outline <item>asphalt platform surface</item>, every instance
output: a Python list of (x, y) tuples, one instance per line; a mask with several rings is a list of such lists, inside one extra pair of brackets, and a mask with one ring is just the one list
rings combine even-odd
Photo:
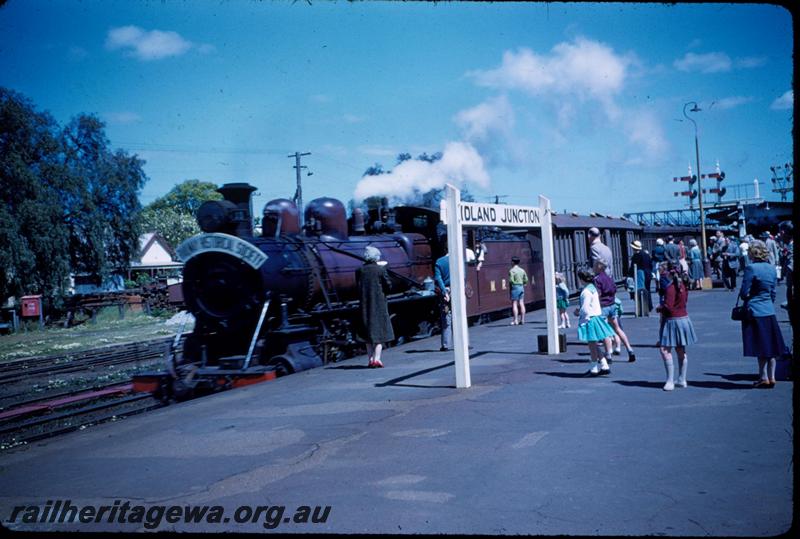
[[(574, 315), (565, 355), (539, 355), (536, 336), (544, 333), (543, 311), (529, 313), (526, 325), (515, 327), (505, 319), (470, 328), (472, 388), (456, 389), (452, 353), (440, 352), (438, 335), (384, 351), (385, 369), (367, 369), (364, 356), (272, 381), (195, 400), (0, 453), (0, 520), (10, 530), (136, 531), (433, 534), (772, 536), (790, 531), (793, 521), (793, 382), (780, 380), (774, 389), (753, 389), (757, 360), (742, 357), (739, 323), (729, 320), (736, 294), (719, 289), (690, 293), (689, 310), (700, 341), (689, 349), (689, 388), (663, 392), (665, 371), (656, 347), (658, 316), (622, 318), (638, 357), (634, 364), (617, 355), (609, 377), (587, 378), (588, 348), (577, 342)], [(117, 506), (113, 518), (109, 509), (94, 522), (42, 523), (44, 511), (58, 501), (79, 507)], [(200, 508), (209, 505), (208, 519), (189, 524), (177, 513), (157, 519), (161, 507)], [(317, 521), (292, 521), (301, 506), (320, 507)], [(786, 310), (776, 309), (787, 345), (792, 341)], [(626, 293), (620, 295), (628, 312), (633, 306)], [(786, 290), (780, 285), (778, 304)], [(16, 507), (16, 522), (8, 522)]]

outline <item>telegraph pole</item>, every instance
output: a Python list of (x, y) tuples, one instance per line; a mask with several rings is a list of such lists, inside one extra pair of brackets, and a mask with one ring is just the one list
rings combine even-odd
[(301, 177), (301, 169), (308, 168), (304, 166), (301, 166), (300, 161), (301, 157), (311, 155), (311, 152), (300, 153), (299, 151), (286, 157), (290, 158), (294, 157), (296, 162), (294, 166), (296, 170), (296, 192), (294, 196), (294, 201), (298, 209), (301, 228), (304, 224), (304, 217), (302, 196)]

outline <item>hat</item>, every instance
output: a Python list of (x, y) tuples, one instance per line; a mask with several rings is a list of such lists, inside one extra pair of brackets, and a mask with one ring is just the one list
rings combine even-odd
[(664, 244), (664, 240), (660, 238), (659, 237), (656, 241), (657, 245), (662, 245)]
[(638, 240), (634, 240), (630, 245), (632, 249), (637, 250), (637, 251), (642, 249), (642, 246), (640, 241)]
[(600, 236), (600, 232), (598, 228), (594, 227), (593, 227), (588, 230), (588, 235), (595, 237), (599, 237)]

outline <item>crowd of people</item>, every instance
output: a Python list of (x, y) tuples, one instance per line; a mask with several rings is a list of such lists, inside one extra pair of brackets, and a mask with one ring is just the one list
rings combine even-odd
[[(743, 356), (758, 359), (759, 378), (753, 387), (770, 388), (776, 384), (776, 360), (788, 352), (774, 310), (777, 282), (785, 279), (787, 288), (787, 307), (792, 324), (793, 281), (793, 223), (786, 221), (781, 224), (777, 237), (765, 231), (758, 240), (749, 235), (737, 242), (719, 230), (709, 244), (707, 255), (729, 291), (735, 289), (738, 275), (743, 275), (738, 298), (743, 302), (745, 315), (742, 320)], [(638, 285), (643, 309), (652, 310), (651, 285), (654, 281), (658, 300), (656, 310), (660, 315), (658, 346), (666, 374), (664, 391), (688, 387), (688, 363), (687, 348), (698, 341), (688, 310), (689, 290), (700, 290), (705, 279), (702, 254), (696, 239), (689, 239), (687, 248), (683, 240), (668, 236), (666, 240), (658, 239), (651, 255), (638, 239), (632, 242), (631, 276)], [(583, 285), (574, 314), (578, 317), (577, 336), (589, 348), (590, 362), (586, 376), (610, 375), (614, 355), (619, 355), (624, 344), (629, 362), (636, 362), (636, 355), (621, 322), (622, 309), (613, 272), (613, 253), (603, 242), (598, 228), (591, 228), (586, 233), (593, 267), (578, 270), (578, 277)], [(370, 367), (383, 367), (380, 357), (382, 345), (394, 339), (385, 296), (389, 286), (388, 275), (380, 262), (380, 251), (368, 246), (364, 254), (365, 264), (357, 273), (361, 296), (361, 310)], [(434, 280), (439, 291), (442, 352), (452, 349), (449, 257), (446, 252), (434, 265)], [(518, 258), (512, 257), (508, 277), (510, 298), (513, 316), (511, 325), (524, 325), (526, 313), (524, 291), (529, 279)], [(570, 292), (563, 274), (555, 273), (555, 285), (560, 329), (571, 328), (568, 310)], [(485, 248), (478, 244), (478, 253), (468, 252), (466, 257), (470, 263), (483, 264)], [(673, 360), (673, 348), (677, 359), (677, 372)]]
[[(742, 339), (744, 357), (757, 357), (760, 377), (753, 387), (770, 388), (775, 386), (776, 360), (788, 352), (777, 321), (774, 306), (777, 282), (782, 276), (786, 281), (788, 302), (782, 306), (788, 309), (792, 323), (793, 282), (793, 223), (781, 222), (778, 238), (766, 231), (760, 240), (747, 236), (737, 243), (718, 230), (709, 254), (720, 266), (720, 275), (727, 290), (735, 290), (737, 274), (743, 274), (738, 298), (743, 302)], [(697, 241), (691, 238), (688, 251), (682, 242), (669, 235), (665, 241), (659, 237), (651, 255), (638, 240), (632, 242), (631, 274), (639, 284), (637, 294), (643, 299), (642, 308), (650, 311), (651, 282), (655, 280), (659, 301), (656, 309), (660, 316), (658, 345), (666, 372), (665, 391), (687, 386), (687, 347), (698, 341), (688, 310), (689, 291), (702, 288), (704, 277), (702, 255)], [(587, 234), (595, 271), (582, 270), (577, 274), (584, 285), (575, 314), (579, 316), (578, 339), (590, 346), (590, 367), (586, 374), (592, 376), (610, 374), (611, 342), (615, 340), (625, 343), (631, 361), (636, 360), (626, 334), (620, 327), (618, 317), (613, 317), (612, 298), (617, 291), (608, 269), (613, 267), (610, 250), (601, 242), (598, 229), (592, 228)], [(677, 373), (673, 361), (673, 348), (678, 361)], [(556, 283), (561, 290), (561, 280), (557, 274)]]

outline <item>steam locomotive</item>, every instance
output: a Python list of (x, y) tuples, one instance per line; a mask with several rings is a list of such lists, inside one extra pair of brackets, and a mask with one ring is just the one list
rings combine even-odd
[[(348, 220), (343, 203), (333, 198), (318, 198), (306, 205), (302, 224), (297, 206), (288, 199), (275, 199), (264, 205), (260, 235), (253, 232), (251, 195), (256, 188), (246, 183), (229, 183), (219, 189), (225, 200), (205, 202), (198, 210), (197, 221), (203, 233), (184, 242), (176, 250), (184, 265), (183, 292), (185, 303), (195, 318), (195, 330), (168, 352), (167, 372), (138, 374), (133, 387), (165, 397), (182, 398), (194, 393), (255, 383), (349, 357), (361, 347), (356, 275), (366, 245), (378, 247), (393, 286), (388, 301), (395, 334), (400, 342), (414, 336), (429, 336), (438, 329), (438, 299), (433, 284), (433, 265), (446, 247), (438, 212), (428, 208), (405, 206), (367, 211), (356, 208)], [(507, 277), (510, 258), (518, 256), (531, 279), (525, 300), (533, 305), (544, 301), (541, 237), (528, 231), (469, 230), (468, 246), (479, 236), (486, 250), (481, 266), (468, 265), (465, 291), (469, 320), (478, 323), (509, 308)], [(590, 226), (604, 229), (607, 243), (620, 252), (642, 228), (622, 220), (556, 215), (554, 219), (557, 271), (564, 271), (571, 279), (588, 249), (577, 237)], [(617, 256), (623, 265), (628, 257)]]

